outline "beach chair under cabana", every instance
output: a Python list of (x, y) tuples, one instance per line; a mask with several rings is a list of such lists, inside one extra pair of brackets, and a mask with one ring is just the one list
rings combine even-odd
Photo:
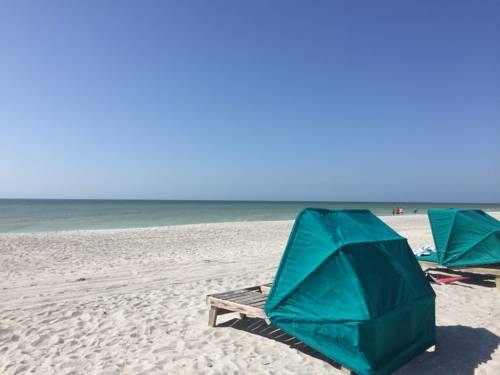
[(215, 324), (215, 319), (219, 312), (238, 312), (244, 316), (253, 316), (268, 319), (275, 326), (295, 337), (322, 354), (354, 372), (361, 374), (387, 374), (404, 364), (420, 353), (435, 345), (435, 295), (418, 264), (405, 238), (400, 236), (368, 210), (343, 210), (305, 209), (297, 218), (269, 294), (261, 287), (250, 288), (208, 296), (207, 301), (211, 306), (210, 323)]
[(428, 255), (416, 256), (423, 267), (432, 268), (442, 266), (452, 270), (467, 271), (475, 273), (496, 275), (496, 287), (500, 289), (500, 221), (480, 210), (456, 209), (428, 209), (428, 215), (436, 251)]

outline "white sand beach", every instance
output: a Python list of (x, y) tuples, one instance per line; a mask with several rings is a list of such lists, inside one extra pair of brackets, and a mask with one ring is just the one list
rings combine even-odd
[[(219, 316), (220, 327), (207, 327), (208, 308), (205, 303), (206, 294), (272, 281), (292, 224), (289, 220), (274, 222), (244, 222), (190, 225), (139, 229), (56, 232), (0, 235), (0, 374), (336, 374), (339, 368), (313, 355), (305, 348), (279, 337), (266, 337), (265, 322), (253, 319), (238, 321), (236, 315)], [(396, 372), (400, 374), (500, 374), (500, 293), (490, 278), (477, 282), (458, 282), (452, 285), (433, 285), (437, 295), (437, 353), (424, 353)], [(424, 214), (381, 218), (417, 247), (432, 243), (431, 232)]]

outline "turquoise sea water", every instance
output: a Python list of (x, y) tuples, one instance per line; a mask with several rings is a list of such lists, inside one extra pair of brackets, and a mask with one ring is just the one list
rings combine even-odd
[(403, 207), (408, 215), (415, 209), (424, 214), (427, 208), (440, 208), (455, 207), (478, 208), (488, 211), (500, 211), (500, 204), (486, 204), (416, 203), (378, 203), (310, 202), (207, 201), (160, 201), (128, 200), (0, 200), (0, 233), (11, 232), (28, 232), (91, 229), (127, 228), (217, 222), (269, 220), (289, 220), (294, 218), (300, 210), (306, 207), (319, 207), (332, 209), (353, 208), (366, 208), (379, 215), (391, 215), (393, 207)]

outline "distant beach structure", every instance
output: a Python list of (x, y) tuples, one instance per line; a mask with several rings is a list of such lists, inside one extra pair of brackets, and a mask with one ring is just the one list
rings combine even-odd
[(395, 215), (400, 215), (404, 214), (404, 209), (400, 207), (395, 207), (394, 209), (393, 207), (392, 214)]

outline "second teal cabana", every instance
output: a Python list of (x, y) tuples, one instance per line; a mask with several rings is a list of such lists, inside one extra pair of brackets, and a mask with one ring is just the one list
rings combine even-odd
[(436, 249), (435, 253), (425, 256), (418, 256), (417, 259), (427, 261), (434, 262), (447, 267), (473, 266), (500, 263), (500, 222), (491, 216), (480, 210), (452, 209), (428, 209), (428, 216)]
[(435, 295), (418, 264), (405, 238), (400, 236), (368, 210), (343, 210), (305, 209), (297, 217), (265, 306), (265, 312), (273, 324), (323, 354), (360, 374), (388, 374), (431, 346), (435, 344)]

